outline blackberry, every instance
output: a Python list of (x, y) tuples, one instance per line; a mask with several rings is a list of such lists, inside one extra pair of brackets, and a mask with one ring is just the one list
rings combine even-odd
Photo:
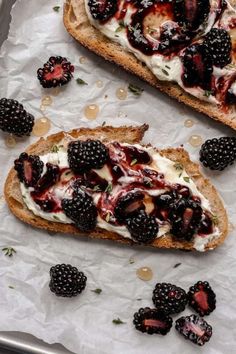
[(184, 338), (189, 340), (195, 344), (202, 346), (207, 342), (209, 341), (212, 335), (212, 327), (202, 318), (193, 314), (192, 315), (184, 317), (184, 316), (175, 321), (175, 327), (176, 329), (182, 336), (183, 334)]
[(205, 50), (207, 54), (211, 57), (212, 61), (213, 64), (218, 67), (222, 68), (231, 62), (231, 54), (232, 46), (231, 39), (229, 34), (225, 29), (219, 28), (212, 28), (207, 34), (205, 37), (203, 44)]
[(161, 307), (167, 314), (171, 314), (178, 313), (184, 311), (185, 308), (187, 303), (187, 295), (184, 289), (181, 288), (169, 283), (157, 283), (154, 289), (152, 299), (154, 304), (157, 308)]
[(90, 140), (85, 141), (79, 141), (81, 140), (71, 142), (68, 147), (68, 160), (70, 168), (74, 171), (78, 173), (83, 173), (88, 171), (92, 169), (98, 169), (102, 168), (107, 161), (109, 156), (108, 150), (106, 146), (98, 140)]
[(39, 68), (37, 72), (37, 76), (39, 80), (41, 85), (45, 88), (50, 88), (64, 85), (68, 83), (72, 79), (74, 70), (74, 66), (65, 58), (60, 56), (56, 56), (56, 57), (53, 56), (45, 63), (43, 68)]
[(45, 211), (46, 212), (56, 212), (57, 204), (53, 199), (44, 199), (36, 198), (38, 197), (33, 195), (35, 194), (32, 194), (33, 198), (35, 203), (40, 206), (41, 210)]
[(174, 18), (180, 25), (186, 27), (192, 31), (198, 29), (199, 26), (205, 21), (209, 14), (210, 10), (210, 4), (209, 0), (190, 0), (192, 1), (184, 0), (174, 0), (173, 4), (173, 8)]
[(204, 166), (209, 168), (212, 170), (218, 170), (222, 171), (228, 166), (233, 164), (236, 158), (236, 137), (223, 137), (219, 138), (208, 139), (201, 147), (200, 152), (200, 160)]
[(193, 201), (189, 199), (181, 198), (174, 204), (169, 214), (169, 218), (171, 223), (171, 232), (175, 237), (179, 239), (183, 239), (187, 241), (190, 241), (194, 235), (198, 230), (202, 217), (202, 209), (199, 203)]
[(182, 77), (182, 80), (185, 86), (190, 87), (199, 86), (205, 90), (211, 90), (211, 83), (213, 68), (211, 58), (204, 49), (204, 46), (200, 44), (192, 44), (191, 46), (187, 47), (183, 54), (182, 59), (184, 69)]
[(135, 327), (138, 331), (145, 332), (151, 335), (153, 334), (157, 334), (166, 335), (170, 330), (171, 329), (173, 320), (170, 316), (166, 315), (166, 313), (161, 310), (155, 309), (151, 309), (148, 307), (144, 308), (140, 308), (139, 311), (134, 314), (134, 318), (133, 323)]
[(118, 3), (117, 1), (109, 0), (89, 0), (88, 2), (88, 6), (90, 10), (92, 16), (95, 20), (106, 21), (109, 19), (117, 12), (118, 8)]
[(32, 131), (34, 123), (34, 117), (24, 109), (23, 105), (17, 101), (12, 99), (2, 98), (0, 101), (0, 129), (5, 132), (13, 134), (19, 137), (25, 136), (29, 136)]
[(141, 243), (147, 243), (151, 242), (156, 238), (159, 228), (159, 227), (154, 216), (147, 215), (145, 211), (142, 210), (137, 213), (131, 217), (126, 220), (126, 225), (133, 239)]
[(216, 296), (212, 289), (207, 281), (201, 282), (203, 281), (199, 281), (191, 287), (190, 288), (188, 294), (189, 305), (201, 316), (208, 315), (215, 309), (216, 305)]
[(77, 190), (75, 194), (72, 199), (62, 199), (62, 208), (68, 218), (70, 218), (81, 231), (88, 232), (94, 230), (96, 226), (97, 220), (97, 210), (95, 205), (94, 205), (92, 197), (88, 194), (82, 190)]
[(37, 183), (40, 178), (43, 171), (43, 169), (44, 163), (41, 161), (39, 156), (33, 155), (28, 155), (28, 154), (24, 152), (19, 157), (19, 158), (14, 161), (14, 167), (17, 172), (18, 177), (20, 181), (24, 183), (27, 187), (34, 187)]
[(144, 194), (139, 191), (136, 192), (130, 192), (125, 195), (124, 195), (118, 199), (114, 210), (114, 214), (117, 220), (121, 223), (126, 219), (136, 212), (137, 212), (142, 209), (146, 209), (143, 203), (144, 195)]
[(43, 175), (38, 181), (35, 187), (35, 190), (36, 194), (42, 193), (44, 191), (48, 189), (52, 186), (58, 181), (60, 174), (60, 170), (59, 166), (51, 164), (52, 163), (46, 163), (46, 171)]
[(49, 286), (50, 290), (58, 296), (65, 297), (71, 297), (76, 296), (82, 292), (85, 288), (87, 279), (83, 272), (79, 272), (77, 268), (69, 264), (58, 264), (50, 268), (50, 281)]

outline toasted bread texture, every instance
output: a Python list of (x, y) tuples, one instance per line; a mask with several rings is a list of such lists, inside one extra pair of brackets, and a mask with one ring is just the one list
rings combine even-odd
[(188, 94), (181, 88), (178, 85), (171, 82), (166, 82), (158, 80), (151, 71), (132, 54), (124, 50), (120, 44), (111, 41), (90, 24), (85, 9), (84, 0), (66, 0), (64, 7), (64, 24), (68, 32), (82, 45), (107, 60), (115, 63), (144, 80), (161, 91), (176, 99), (180, 102), (185, 104), (204, 114), (229, 126), (236, 130), (236, 113), (233, 107), (222, 110), (216, 105), (202, 101)]
[[(54, 144), (58, 143), (68, 134), (75, 138), (87, 139), (88, 138), (97, 138), (104, 142), (115, 140), (121, 142), (126, 142), (131, 144), (140, 143), (148, 126), (146, 124), (136, 127), (128, 127), (124, 126), (116, 128), (108, 126), (91, 129), (83, 128), (74, 130), (67, 133), (62, 132), (52, 135), (45, 139), (42, 138), (30, 147), (25, 151), (30, 154), (43, 155), (48, 153)], [(227, 235), (228, 229), (228, 221), (226, 212), (222, 202), (215, 189), (208, 179), (204, 178), (200, 172), (198, 165), (190, 161), (188, 153), (183, 148), (159, 150), (160, 154), (174, 161), (179, 162), (185, 167), (186, 171), (192, 178), (203, 195), (209, 200), (213, 213), (217, 215), (219, 223), (220, 237), (208, 243), (205, 250), (213, 249), (222, 243)], [(67, 234), (75, 234), (79, 236), (86, 235), (74, 226), (70, 224), (63, 224), (55, 222), (51, 222), (34, 215), (26, 206), (23, 201), (20, 188), (20, 184), (15, 170), (12, 168), (7, 178), (5, 185), (5, 197), (10, 209), (15, 216), (24, 222), (33, 226), (53, 232), (59, 232)], [(189, 250), (193, 250), (193, 242), (177, 241), (170, 235), (166, 235), (156, 239), (149, 245), (156, 248), (171, 248)], [(87, 235), (93, 238), (111, 240), (125, 244), (135, 244), (132, 240), (124, 238), (116, 233), (97, 228), (92, 232)]]

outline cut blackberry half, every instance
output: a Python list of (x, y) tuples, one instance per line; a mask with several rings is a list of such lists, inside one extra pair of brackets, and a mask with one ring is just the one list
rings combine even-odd
[(194, 235), (198, 230), (202, 217), (203, 212), (201, 207), (198, 203), (193, 201), (189, 199), (181, 198), (174, 204), (169, 214), (169, 218), (171, 225), (171, 233), (178, 239), (182, 239), (187, 241), (191, 241)]
[(116, 205), (114, 209), (114, 214), (116, 218), (120, 223), (124, 222), (127, 218), (136, 213), (142, 209), (145, 209), (145, 206), (143, 202), (144, 196), (145, 195), (141, 192), (137, 191), (138, 192), (130, 192), (125, 195), (122, 196), (117, 200)]
[(92, 16), (95, 20), (106, 21), (110, 19), (116, 13), (118, 9), (118, 1), (110, 0), (89, 0), (88, 2), (88, 6), (90, 10)]
[(159, 227), (158, 223), (156, 221), (155, 217), (147, 214), (144, 210), (140, 210), (140, 211), (126, 220), (126, 224), (127, 228), (131, 235), (134, 240), (140, 243), (149, 243), (153, 241), (156, 237), (158, 233)]
[(189, 305), (190, 306), (201, 316), (208, 315), (215, 309), (216, 305), (216, 296), (212, 289), (207, 281), (201, 282), (203, 281), (199, 281), (191, 287), (190, 288), (188, 293), (188, 297)]
[(45, 88), (50, 88), (64, 85), (68, 83), (72, 79), (74, 70), (74, 66), (65, 58), (60, 56), (56, 56), (56, 57), (53, 56), (45, 63), (43, 68), (39, 68), (37, 72), (37, 75), (41, 85)]
[(63, 210), (67, 217), (71, 219), (80, 230), (85, 232), (89, 232), (94, 230), (96, 226), (97, 222), (97, 210), (92, 198), (89, 194), (82, 190), (77, 190), (75, 194), (72, 199), (63, 199), (61, 204)]
[(139, 311), (134, 314), (133, 324), (138, 331), (152, 335), (153, 334), (157, 334), (166, 335), (170, 330), (172, 326), (172, 318), (165, 313), (164, 311), (156, 309), (152, 309), (148, 307), (144, 308), (140, 308)]
[(49, 286), (50, 290), (58, 296), (63, 297), (71, 297), (76, 296), (82, 292), (85, 289), (86, 285), (87, 278), (84, 273), (80, 271), (75, 267), (69, 264), (58, 264), (50, 268), (50, 281)]
[(38, 181), (35, 187), (35, 192), (38, 194), (43, 192), (48, 189), (55, 184), (58, 180), (60, 176), (60, 170), (59, 166), (50, 163), (46, 163), (46, 171)]
[(181, 288), (169, 283), (157, 283), (154, 289), (152, 298), (154, 305), (158, 308), (162, 308), (167, 314), (171, 314), (178, 313), (184, 311), (185, 308), (188, 300), (187, 295), (184, 289)]
[(210, 10), (210, 4), (209, 0), (174, 0), (173, 3), (173, 8), (174, 18), (181, 26), (185, 26), (186, 27), (192, 31), (197, 30), (202, 23), (206, 20), (209, 14)]
[(233, 164), (236, 158), (236, 137), (222, 137), (220, 138), (215, 138), (206, 140), (205, 143), (201, 146), (200, 153), (200, 160), (204, 166), (209, 168), (212, 170), (216, 170), (223, 171), (228, 166)]
[(212, 28), (206, 35), (203, 44), (204, 48), (206, 52), (211, 58), (213, 64), (218, 67), (222, 68), (231, 62), (231, 55), (232, 47), (231, 38), (229, 34), (225, 29), (219, 28)]
[(43, 168), (44, 164), (41, 160), (39, 156), (33, 155), (29, 155), (26, 153), (22, 153), (19, 157), (19, 158), (14, 161), (14, 167), (17, 172), (18, 177), (20, 181), (24, 183), (26, 187), (35, 187), (35, 186), (40, 178), (43, 171)]
[(199, 317), (199, 316), (192, 314), (192, 315), (184, 317), (184, 316), (178, 319), (175, 323), (175, 327), (178, 332), (182, 335), (183, 335), (186, 340), (189, 340), (195, 344), (202, 346), (207, 342), (209, 341), (212, 335), (212, 328), (204, 319)]
[(184, 70), (182, 76), (182, 80), (185, 86), (188, 87), (200, 86), (204, 90), (211, 90), (211, 85), (213, 68), (212, 63), (211, 57), (209, 55), (205, 50), (203, 45), (199, 44), (193, 44), (186, 48), (181, 59), (183, 64)]
[(33, 115), (27, 112), (24, 108), (22, 104), (17, 101), (12, 99), (2, 98), (0, 101), (0, 129), (5, 132), (13, 134), (19, 137), (25, 136), (29, 136), (32, 131), (34, 124), (34, 119)]
[(101, 169), (107, 161), (109, 157), (109, 153), (107, 147), (102, 143), (98, 140), (90, 140), (85, 141), (79, 141), (81, 140), (71, 142), (68, 147), (68, 160), (70, 168), (74, 171), (78, 173), (83, 173), (88, 171), (92, 169)]

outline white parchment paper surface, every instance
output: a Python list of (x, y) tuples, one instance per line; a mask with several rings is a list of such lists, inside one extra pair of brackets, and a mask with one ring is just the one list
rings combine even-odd
[[(49, 343), (59, 342), (72, 351), (79, 354), (146, 353), (173, 354), (206, 353), (211, 354), (236, 353), (236, 231), (232, 231), (224, 245), (213, 251), (206, 254), (151, 250), (140, 247), (126, 247), (107, 242), (93, 241), (86, 238), (77, 239), (68, 235), (50, 234), (30, 227), (20, 222), (10, 213), (4, 200), (1, 198), (0, 211), (0, 247), (13, 246), (17, 252), (11, 259), (0, 252), (0, 331), (19, 331), (31, 333)], [(59, 95), (53, 96), (53, 104), (47, 109), (46, 114), (52, 121), (51, 133), (81, 126), (95, 126), (103, 123), (116, 125), (150, 123), (150, 129), (143, 140), (159, 147), (184, 145), (195, 161), (198, 157), (199, 148), (192, 148), (188, 142), (190, 135), (199, 134), (204, 139), (235, 133), (229, 129), (184, 107), (128, 74), (85, 50), (68, 35), (64, 28), (62, 20), (62, 9), (63, 1), (45, 0), (32, 1), (26, 0), (18, 0), (12, 12), (12, 22), (8, 40), (2, 46), (0, 58), (0, 97), (14, 98), (22, 102), (28, 110), (34, 114), (36, 118), (43, 116), (39, 109), (42, 96), (49, 93), (41, 88), (36, 76), (36, 71), (52, 55), (66, 56), (75, 66), (75, 78), (80, 77), (89, 84), (85, 86), (78, 85), (75, 80), (60, 91)], [(149, 336), (138, 332), (133, 328), (132, 321), (133, 313), (141, 307), (152, 306), (152, 291), (156, 282), (172, 282), (187, 289), (198, 280), (209, 280), (217, 295), (217, 309), (205, 319), (213, 326), (213, 335), (210, 342), (200, 349), (184, 339), (173, 328), (167, 336)], [(48, 287), (50, 266), (63, 262), (72, 264), (84, 271), (88, 278), (86, 290), (78, 297), (73, 299), (59, 299), (50, 292)], [(204, 172), (210, 176), (224, 199), (229, 215), (230, 220), (234, 225), (236, 213), (236, 165), (221, 173)], [(4, 141), (5, 135), (0, 135), (1, 195), (7, 174), (15, 159), (29, 143), (36, 141), (36, 136), (19, 141), (14, 149), (6, 148)], [(117, 99), (115, 93), (118, 87), (127, 87), (130, 82), (138, 84), (145, 90), (139, 99), (129, 93), (127, 99), (123, 101)], [(84, 115), (84, 106), (94, 103), (99, 104), (100, 110), (97, 120), (92, 122), (87, 120)], [(136, 269), (142, 266), (150, 266), (155, 274), (151, 281), (145, 282), (137, 278)], [(184, 128), (184, 121), (189, 118), (193, 119), (195, 123), (192, 128)], [(120, 325), (113, 325), (112, 320), (118, 317), (127, 323)], [(98, 295), (90, 291), (101, 287), (102, 293)], [(103, 82), (103, 88), (98, 88), (96, 84), (97, 79)], [(80, 56), (86, 57), (86, 63), (80, 64)], [(54, 6), (61, 6), (59, 13), (52, 10)], [(135, 263), (129, 264), (130, 257), (134, 259)], [(179, 267), (173, 268), (176, 263), (182, 263)], [(186, 309), (185, 314), (192, 313)]]

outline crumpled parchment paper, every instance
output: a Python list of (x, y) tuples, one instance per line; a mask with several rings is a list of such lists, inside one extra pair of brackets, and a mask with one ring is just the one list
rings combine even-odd
[[(31, 333), (49, 343), (59, 342), (72, 351), (82, 354), (143, 353), (174, 354), (205, 353), (212, 354), (236, 352), (236, 249), (235, 230), (231, 232), (223, 246), (206, 254), (172, 251), (152, 250), (141, 247), (132, 247), (120, 246), (109, 242), (95, 241), (85, 238), (78, 239), (68, 235), (52, 234), (32, 228), (20, 222), (10, 213), (4, 200), (1, 197), (0, 247), (13, 246), (17, 252), (12, 258), (6, 257), (1, 251), (0, 258), (0, 331), (19, 331)], [(193, 159), (197, 159), (199, 148), (192, 148), (188, 142), (189, 137), (193, 134), (201, 135), (203, 139), (235, 133), (229, 129), (177, 103), (130, 75), (85, 50), (68, 35), (63, 26), (62, 17), (62, 9), (63, 1), (43, 0), (34, 1), (18, 0), (12, 12), (12, 22), (9, 37), (2, 47), (0, 58), (0, 97), (18, 98), (37, 118), (43, 115), (39, 109), (42, 96), (48, 93), (39, 86), (35, 71), (52, 55), (66, 56), (75, 66), (75, 79), (79, 77), (86, 81), (89, 85), (82, 86), (73, 81), (53, 97), (53, 104), (47, 108), (45, 115), (53, 121), (50, 133), (81, 126), (95, 126), (103, 123), (116, 125), (150, 123), (150, 128), (144, 140), (160, 147), (184, 145)], [(198, 280), (209, 280), (217, 295), (217, 309), (205, 319), (213, 326), (213, 335), (210, 342), (200, 349), (182, 338), (174, 329), (165, 337), (156, 335), (150, 336), (137, 332), (132, 325), (133, 313), (141, 307), (148, 306), (152, 307), (152, 291), (156, 282), (172, 282), (187, 289)], [(50, 266), (63, 262), (72, 264), (84, 271), (88, 278), (86, 290), (75, 299), (59, 299), (50, 292), (48, 287)], [(236, 165), (221, 173), (215, 173), (204, 171), (212, 180), (224, 199), (231, 222), (235, 223), (236, 209), (235, 193)], [(13, 149), (6, 148), (4, 141), (5, 136), (2, 132), (0, 137), (1, 191), (2, 195), (5, 178), (14, 160), (28, 144), (36, 141), (36, 137), (19, 140)], [(139, 99), (130, 93), (125, 101), (118, 100), (115, 94), (117, 88), (126, 86), (131, 82), (137, 84), (145, 90)], [(99, 104), (100, 111), (96, 121), (88, 121), (84, 115), (84, 106), (95, 103)], [(137, 278), (136, 269), (142, 266), (150, 266), (155, 274), (151, 281), (145, 282)], [(184, 121), (189, 118), (193, 119), (195, 123), (192, 128), (184, 128)], [(119, 325), (113, 325), (112, 320), (118, 317), (126, 323)], [(96, 86), (96, 80), (101, 80), (104, 84), (101, 89)], [(101, 287), (102, 293), (98, 295), (90, 291)], [(53, 6), (61, 6), (59, 13), (53, 11)], [(79, 60), (81, 56), (86, 57), (86, 62), (82, 65)], [(181, 263), (180, 267), (174, 268), (175, 263)], [(130, 257), (134, 258), (134, 263), (130, 264)], [(190, 314), (191, 310), (186, 310), (184, 314)]]

